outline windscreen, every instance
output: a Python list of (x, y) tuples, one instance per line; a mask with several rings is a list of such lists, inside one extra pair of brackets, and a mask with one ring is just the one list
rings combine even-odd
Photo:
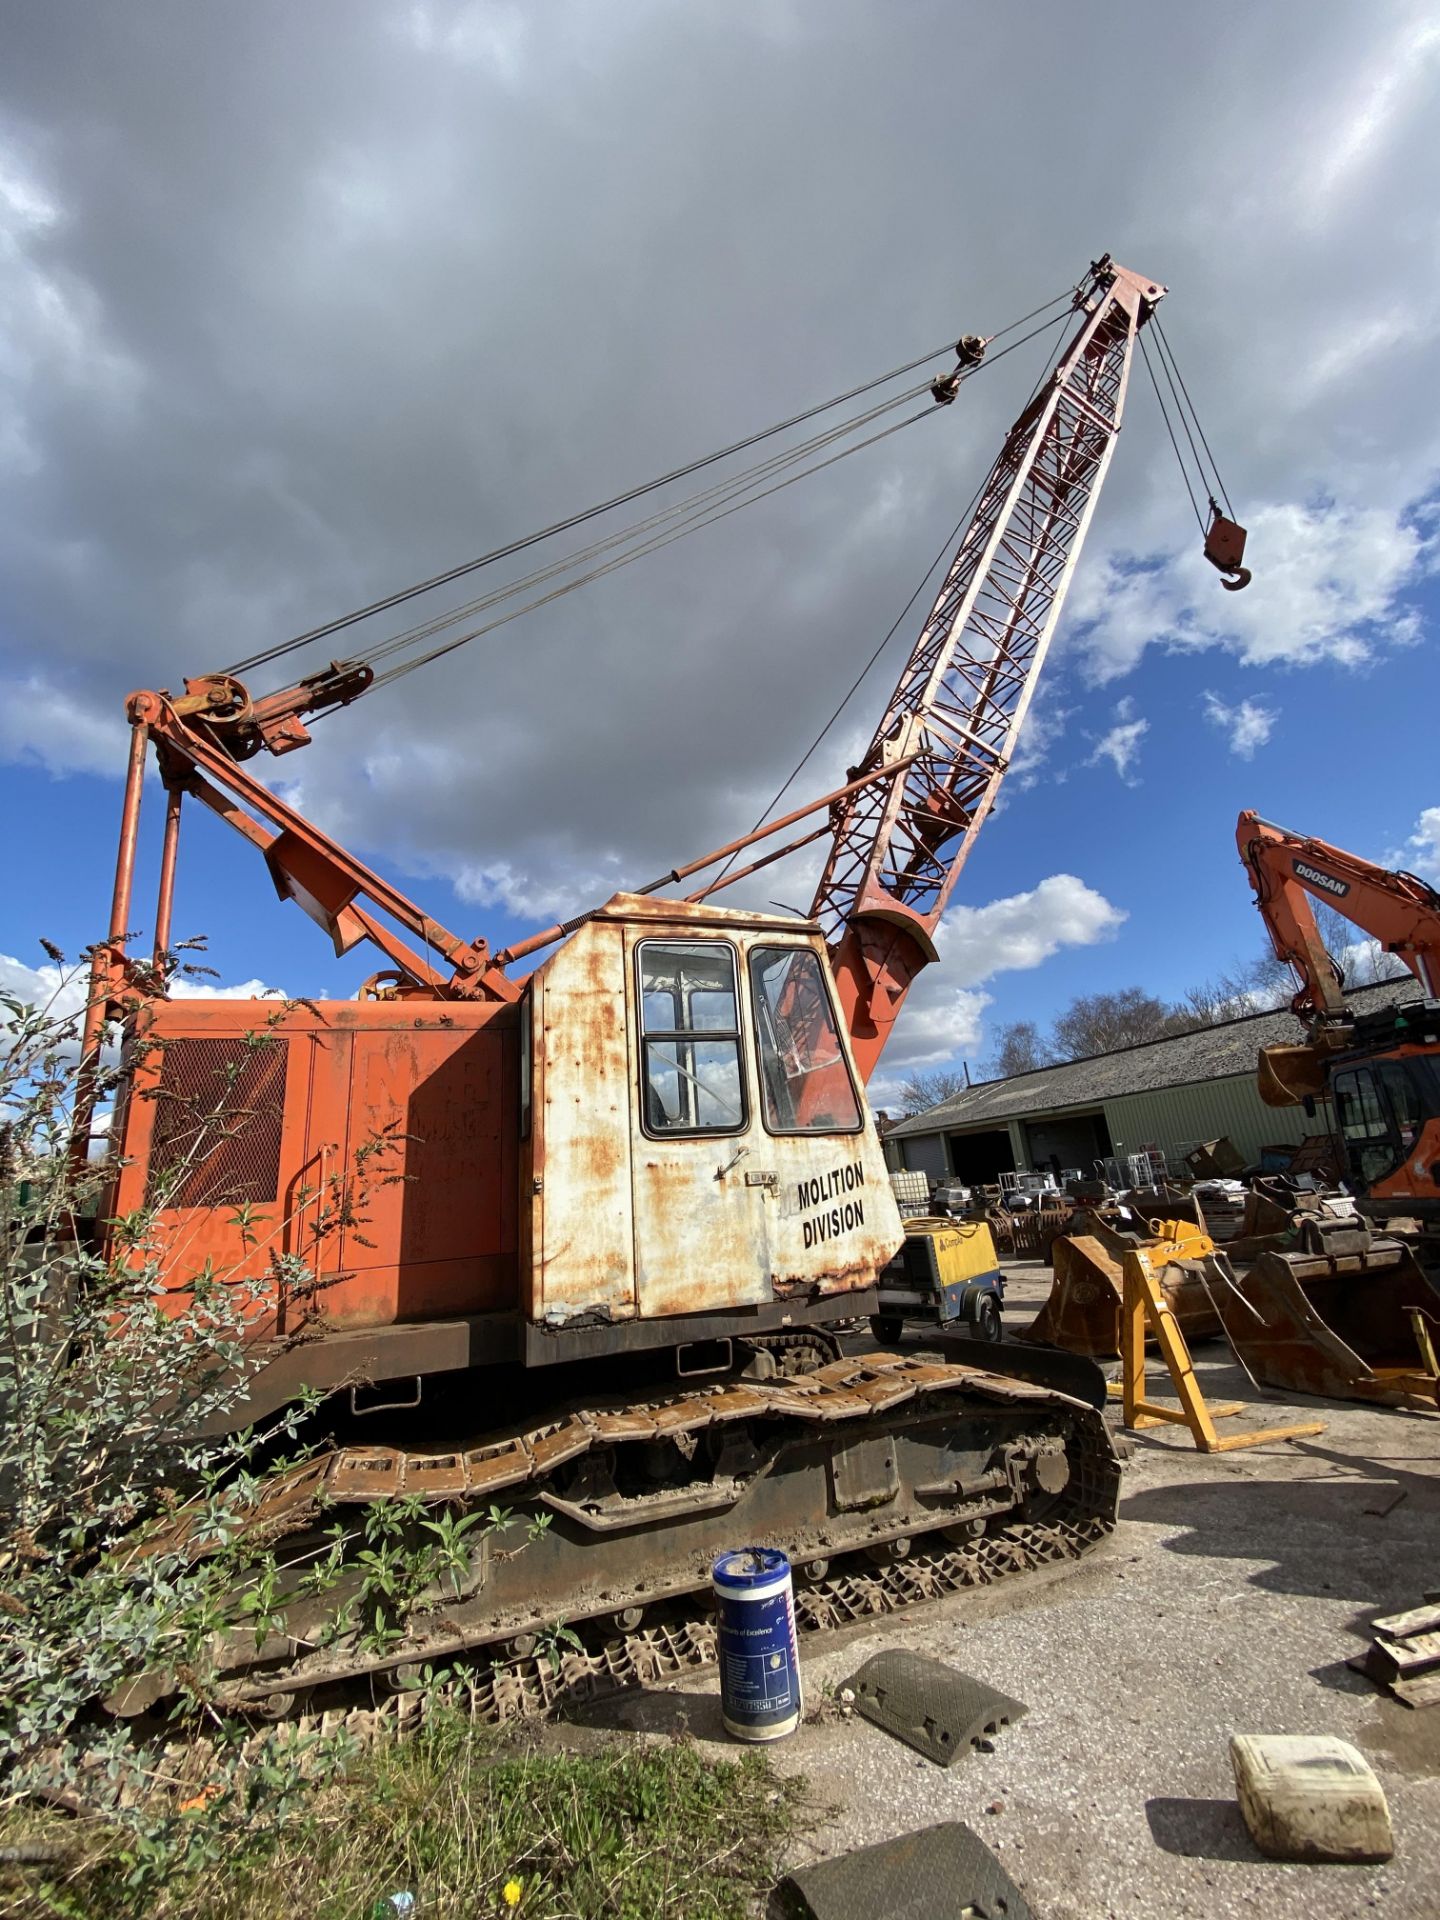
[(852, 1131), (861, 1126), (860, 1112), (819, 958), (812, 949), (795, 947), (753, 949), (749, 964), (759, 1051), (764, 1120), (767, 1130), (775, 1134)]

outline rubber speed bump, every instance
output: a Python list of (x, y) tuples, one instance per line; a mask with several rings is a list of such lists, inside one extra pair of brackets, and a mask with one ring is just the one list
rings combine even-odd
[(965, 1823), (951, 1822), (920, 1830), (801, 1869), (780, 1882), (770, 1897), (766, 1920), (1036, 1920), (1034, 1911), (986, 1844)]
[(872, 1656), (840, 1690), (853, 1692), (855, 1711), (941, 1766), (948, 1767), (975, 1742), (993, 1735), (1028, 1712), (1026, 1705), (1003, 1694), (979, 1680), (940, 1661), (907, 1650), (889, 1649)]

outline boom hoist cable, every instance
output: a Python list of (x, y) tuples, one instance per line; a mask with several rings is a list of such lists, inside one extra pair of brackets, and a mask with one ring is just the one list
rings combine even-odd
[[(921, 420), (953, 401), (966, 377), (1021, 347), (1052, 324), (1054, 308), (1074, 303), (1074, 290), (1058, 295), (990, 336), (963, 336), (955, 346), (956, 365), (949, 373), (906, 387), (634, 523), (483, 595), (387, 637), (271, 693), (253, 697), (239, 676), (532, 546), (774, 437), (885, 386), (949, 349), (935, 351), (563, 520), (234, 663), (230, 668), (185, 681), (185, 693), (172, 701), (176, 719), (198, 726), (234, 760), (243, 761), (262, 749), (281, 755), (307, 743), (311, 735), (301, 720), (317, 718), (454, 651), (496, 628), (824, 469)], [(482, 612), (503, 610), (421, 653), (413, 650)], [(876, 423), (924, 393), (932, 403), (886, 426)], [(1016, 334), (999, 352), (986, 355), (994, 341)], [(539, 585), (550, 589), (522, 602), (520, 597)], [(1021, 332), (1040, 315), (1040, 325)]]
[[(885, 373), (610, 498), (279, 643), (245, 657), (224, 670), (233, 676), (252, 671), (374, 616), (526, 550), (745, 451), (880, 388), (951, 351), (949, 344), (931, 350)], [(1000, 339), (1070, 297), (1067, 289), (986, 340)], [(953, 374), (915, 388), (915, 394), (929, 387), (937, 400), (943, 397), (936, 389), (954, 380)]]

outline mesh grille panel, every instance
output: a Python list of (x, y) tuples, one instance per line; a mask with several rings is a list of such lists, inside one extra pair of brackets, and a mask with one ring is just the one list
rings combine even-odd
[(181, 1039), (170, 1042), (165, 1050), (150, 1157), (147, 1200), (176, 1208), (277, 1201), (288, 1041), (268, 1036), (262, 1045), (248, 1046), (232, 1039)]

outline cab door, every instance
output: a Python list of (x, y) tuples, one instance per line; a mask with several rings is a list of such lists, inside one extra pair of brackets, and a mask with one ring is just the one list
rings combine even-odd
[(724, 937), (629, 937), (637, 1099), (632, 1110), (632, 1141), (634, 1260), (639, 1313), (646, 1317), (708, 1312), (756, 1305), (772, 1298), (766, 1210), (775, 1181), (756, 1160), (758, 1137), (750, 1090), (737, 947)]

